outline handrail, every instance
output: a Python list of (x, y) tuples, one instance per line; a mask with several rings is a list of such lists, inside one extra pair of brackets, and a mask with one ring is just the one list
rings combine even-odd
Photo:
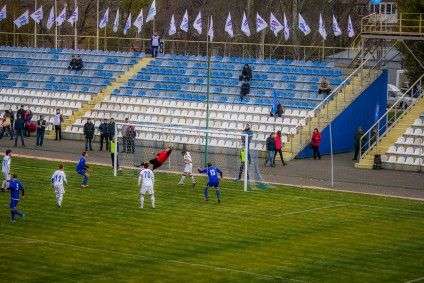
[[(373, 13), (361, 19), (361, 32), (364, 33), (389, 34), (398, 35), (405, 35), (424, 36), (424, 13), (403, 13), (390, 15)], [(397, 18), (391, 21), (387, 20), (387, 16), (397, 16)]]
[[(379, 142), (397, 123), (416, 103), (420, 98), (424, 96), (423, 86), (424, 82), (424, 74), (414, 82), (393, 105), (361, 136), (359, 143), (360, 152), (360, 156), (359, 160), (362, 160)], [(398, 110), (404, 101), (408, 94), (412, 94), (411, 97), (415, 98), (405, 109), (398, 114)], [(415, 90), (419, 92), (418, 97), (413, 91)], [(390, 117), (390, 113), (392, 115), (394, 110), (394, 116)]]

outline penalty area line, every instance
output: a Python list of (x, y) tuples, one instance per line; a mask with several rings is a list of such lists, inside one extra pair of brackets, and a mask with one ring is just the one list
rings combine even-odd
[(424, 281), (424, 277), (419, 277), (421, 278), (417, 278), (412, 280), (405, 281), (405, 283), (414, 283)]
[(29, 242), (49, 245), (54, 246), (70, 247), (71, 248), (94, 252), (98, 252), (107, 254), (110, 253), (125, 256), (137, 258), (143, 258), (147, 260), (151, 260), (159, 262), (167, 262), (174, 263), (182, 265), (195, 266), (207, 269), (219, 270), (224, 271), (235, 273), (243, 274), (251, 276), (268, 280), (276, 280), (274, 279), (282, 280), (298, 282), (302, 282), (304, 281), (265, 274), (263, 274), (249, 271), (217, 266), (198, 263), (194, 263), (185, 261), (155, 257), (141, 255), (104, 249), (88, 247), (65, 243), (61, 242), (41, 240), (25, 237), (6, 234), (0, 234), (0, 235), (10, 237), (21, 239)]

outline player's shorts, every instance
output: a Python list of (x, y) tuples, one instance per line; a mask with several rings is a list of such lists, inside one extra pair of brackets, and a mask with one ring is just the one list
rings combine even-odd
[(219, 186), (219, 182), (211, 182), (206, 185), (209, 187), (218, 188)]
[(147, 194), (151, 195), (154, 194), (154, 190), (153, 186), (142, 186), (140, 190), (140, 194), (145, 195), (143, 194)]
[(11, 199), (10, 202), (10, 209), (16, 209), (17, 206), (19, 202), (19, 200), (13, 199)]
[(193, 166), (191, 162), (190, 164), (185, 164), (183, 170), (183, 172), (188, 174), (192, 174), (193, 170)]
[(53, 187), (56, 193), (64, 193), (65, 190), (63, 185), (54, 185)]

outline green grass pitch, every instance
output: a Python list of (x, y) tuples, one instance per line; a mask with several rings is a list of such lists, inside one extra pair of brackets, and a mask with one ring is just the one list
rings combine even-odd
[(280, 187), (243, 193), (240, 184), (230, 181), (223, 181), (223, 204), (217, 204), (213, 193), (208, 204), (203, 201), (201, 192), (205, 179), (200, 179), (196, 189), (192, 190), (189, 184), (184, 188), (177, 187), (178, 176), (158, 173), (156, 183), (157, 208), (150, 209), (150, 200), (146, 198), (146, 209), (138, 209), (138, 191), (135, 171), (126, 171), (114, 179), (110, 168), (94, 166), (91, 171), (90, 188), (81, 192), (79, 188), (80, 178), (74, 172), (74, 164), (65, 164), (70, 183), (65, 194), (63, 209), (56, 208), (53, 192), (50, 187), (49, 178), (58, 163), (14, 158), (11, 171), (18, 173), (26, 186), (26, 195), (19, 207), (28, 215), (14, 224), (9, 222), (8, 194), (0, 194), (0, 282), (242, 282), (283, 282), (287, 281), (314, 282), (404, 282), (424, 278), (424, 206), (423, 202), (333, 192)]

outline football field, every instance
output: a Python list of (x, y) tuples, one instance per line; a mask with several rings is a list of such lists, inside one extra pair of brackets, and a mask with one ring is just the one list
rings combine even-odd
[(64, 164), (69, 181), (62, 208), (57, 208), (49, 180), (58, 163), (52, 162), (13, 158), (12, 172), (16, 172), (24, 184), (26, 194), (19, 207), (27, 216), (13, 224), (9, 220), (9, 194), (0, 193), (0, 282), (263, 282), (417, 282), (424, 281), (424, 203), (417, 201), (276, 186), (267, 190), (256, 190), (244, 193), (240, 183), (224, 180), (222, 187), (223, 202), (217, 205), (213, 191), (207, 204), (202, 199), (202, 189), (206, 181), (204, 177), (198, 178), (198, 186), (193, 190), (188, 182), (184, 188), (176, 186), (179, 176), (161, 173), (156, 175), (156, 209), (150, 208), (150, 199), (146, 198), (145, 209), (139, 209), (136, 171), (122, 171), (118, 177), (113, 177), (110, 167), (93, 166), (90, 170), (90, 187), (83, 190), (79, 189), (80, 178), (74, 171), (75, 164)]

